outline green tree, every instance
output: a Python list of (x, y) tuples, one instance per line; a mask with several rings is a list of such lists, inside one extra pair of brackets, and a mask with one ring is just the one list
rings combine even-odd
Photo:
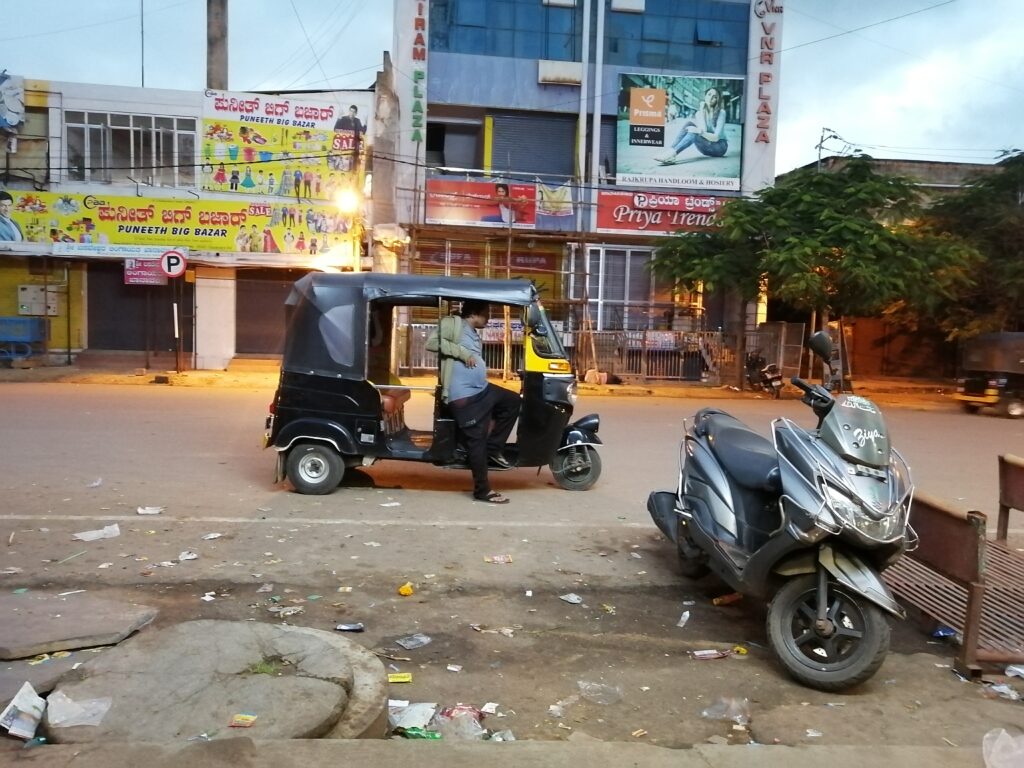
[(975, 177), (965, 188), (938, 201), (929, 211), (923, 224), (938, 235), (967, 241), (980, 253), (981, 261), (975, 266), (975, 282), (950, 300), (937, 302), (932, 311), (935, 321), (952, 337), (970, 337), (987, 331), (1024, 331), (1024, 153), (1017, 152), (999, 164), (999, 171)]
[(677, 234), (656, 251), (654, 268), (663, 275), (736, 289), (743, 302), (755, 299), (763, 281), (770, 294), (797, 308), (818, 312), (825, 320), (830, 314), (872, 316), (899, 301), (907, 313), (924, 311), (958, 295), (970, 281), (975, 253), (961, 241), (920, 226), (921, 204), (919, 189), (908, 179), (878, 174), (872, 169), (870, 157), (855, 157), (844, 162), (835, 172), (818, 173), (813, 169), (800, 169), (782, 177), (775, 186), (761, 191), (755, 198), (731, 201), (721, 210), (719, 230), (709, 235)]

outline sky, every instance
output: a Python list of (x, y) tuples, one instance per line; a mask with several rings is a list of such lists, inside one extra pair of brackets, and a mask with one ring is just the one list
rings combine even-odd
[[(816, 161), (823, 136), (823, 156), (861, 151), (876, 157), (990, 163), (1003, 151), (1024, 146), (1024, 0), (784, 0), (781, 88), (776, 160), (777, 173)], [(0, 0), (0, 69), (30, 78), (119, 85), (145, 86), (191, 90), (205, 89), (205, 0)], [(229, 4), (229, 86), (232, 91), (370, 87), (386, 50), (392, 48), (392, 0), (231, 0)]]

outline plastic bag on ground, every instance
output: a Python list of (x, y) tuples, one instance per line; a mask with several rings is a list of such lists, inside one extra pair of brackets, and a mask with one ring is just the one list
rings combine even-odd
[(715, 703), (701, 712), (701, 716), (708, 719), (732, 721), (741, 725), (748, 725), (751, 719), (749, 702), (747, 698), (723, 698), (718, 699)]
[(613, 704), (621, 700), (623, 696), (622, 689), (616, 686), (611, 686), (606, 684), (579, 680), (577, 684), (579, 688), (581, 696), (588, 701), (602, 705), (608, 705)]
[(983, 757), (986, 768), (1020, 768), (1024, 763), (1024, 735), (1011, 736), (1006, 730), (1001, 728), (989, 731), (983, 738)]
[(98, 726), (102, 721), (112, 704), (112, 698), (89, 699), (76, 702), (58, 690), (47, 698), (48, 710), (48, 726), (53, 727)]
[(482, 716), (479, 711), (472, 707), (459, 706), (443, 709), (436, 714), (430, 724), (430, 729), (442, 734), (443, 739), (454, 740), (481, 740), (485, 738), (487, 732), (480, 722)]

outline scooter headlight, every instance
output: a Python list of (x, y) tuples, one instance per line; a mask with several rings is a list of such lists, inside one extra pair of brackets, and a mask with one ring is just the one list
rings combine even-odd
[(895, 507), (880, 515), (869, 515), (863, 507), (840, 490), (824, 483), (823, 488), (828, 505), (839, 523), (856, 531), (866, 537), (878, 541), (888, 541), (901, 534), (905, 521), (905, 509), (903, 505)]
[(823, 484), (824, 494), (830, 508), (841, 523), (848, 525), (853, 525), (856, 518), (863, 515), (863, 511), (858, 504), (845, 494), (839, 490), (827, 484)]

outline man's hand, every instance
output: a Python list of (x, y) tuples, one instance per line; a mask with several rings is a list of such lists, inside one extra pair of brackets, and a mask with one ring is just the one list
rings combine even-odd
[(477, 364), (477, 360), (476, 360), (475, 356), (470, 356), (468, 360), (464, 363), (469, 368), (475, 368)]

